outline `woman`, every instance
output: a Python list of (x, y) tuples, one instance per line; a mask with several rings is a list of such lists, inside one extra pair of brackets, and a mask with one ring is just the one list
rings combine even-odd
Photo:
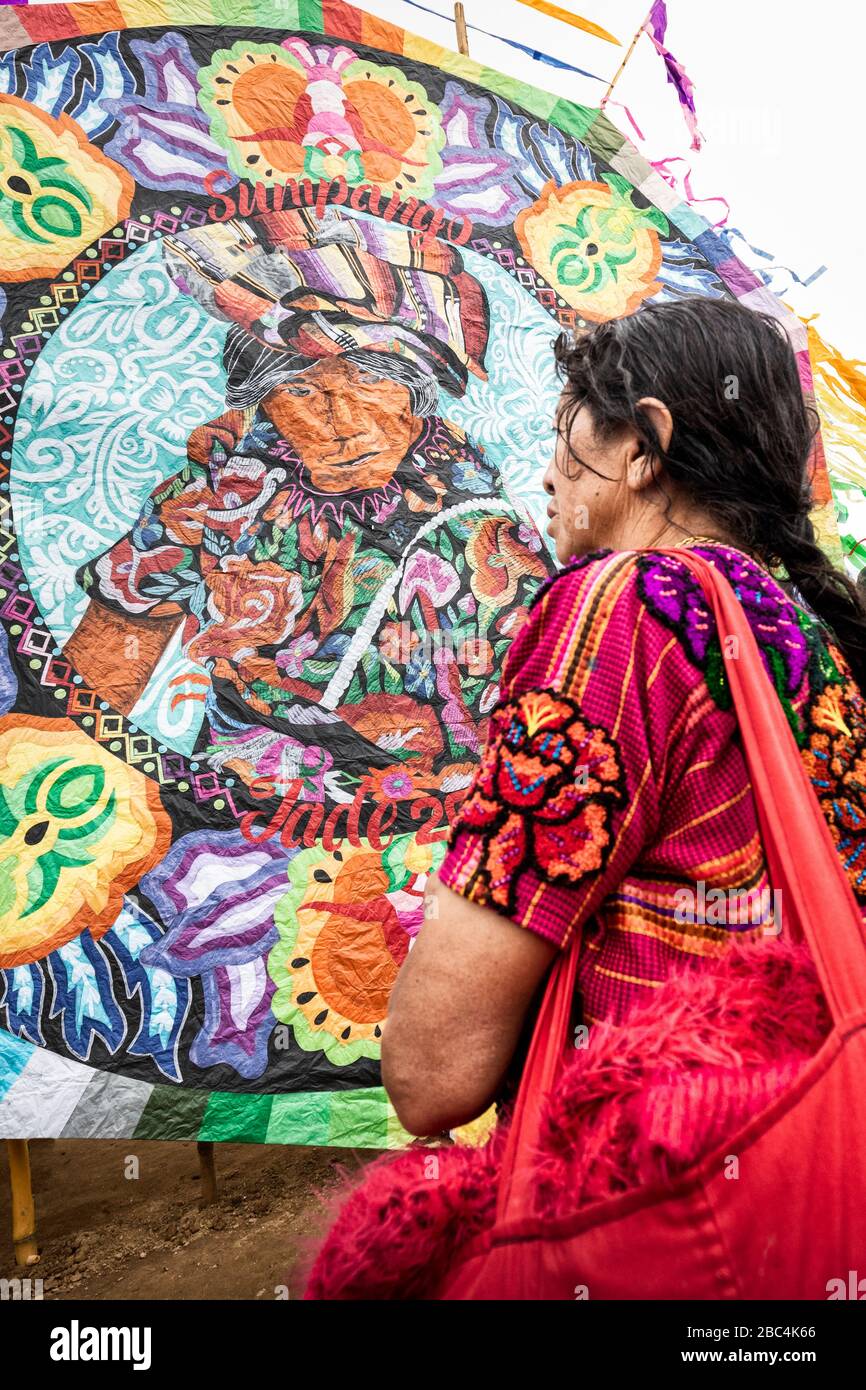
[[(413, 1134), (433, 1134), (477, 1118), (502, 1091), (543, 978), (556, 954), (581, 934), (578, 973), (581, 1019), (620, 1021), (683, 961), (698, 967), (740, 935), (784, 930), (784, 915), (773, 901), (723, 664), (738, 654), (723, 648), (697, 582), (667, 547), (693, 547), (726, 574), (745, 609), (766, 667), (769, 697), (781, 700), (853, 889), (866, 908), (866, 616), (854, 585), (834, 570), (817, 544), (811, 522), (808, 462), (814, 435), (790, 345), (775, 320), (732, 302), (687, 298), (597, 326), (572, 345), (556, 345), (564, 387), (555, 420), (556, 452), (544, 478), (560, 573), (542, 587), (509, 650), (481, 764), (452, 831), (426, 920), (392, 994), (383, 1052), (383, 1077), (401, 1120)], [(773, 575), (784, 566), (787, 588)]]

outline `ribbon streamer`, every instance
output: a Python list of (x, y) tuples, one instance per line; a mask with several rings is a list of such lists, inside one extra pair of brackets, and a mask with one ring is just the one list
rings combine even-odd
[[(480, 28), (467, 22), (466, 28), (501, 42), (524, 53), (534, 59), (555, 68), (571, 71), (595, 81), (603, 82), (604, 78), (564, 61), (516, 41)], [(412, 7), (439, 18), (446, 22), (453, 22), (451, 16), (441, 14), (428, 6), (418, 3), (418, 0), (402, 0)]]
[(702, 149), (703, 139), (698, 129), (694, 97), (694, 86), (683, 66), (664, 44), (668, 19), (665, 0), (655, 0), (644, 27), (647, 35), (664, 61), (669, 82), (675, 87), (684, 115), (688, 127), (692, 136), (691, 148), (696, 151)]
[(617, 38), (601, 27), (546, 0), (518, 0), (524, 4), (538, 12), (553, 18), (617, 46), (622, 46)]
[(622, 110), (627, 118), (638, 137), (642, 142), (645, 138), (644, 134), (638, 125), (628, 106), (621, 102), (608, 98), (602, 105), (602, 109), (608, 105), (615, 106)]

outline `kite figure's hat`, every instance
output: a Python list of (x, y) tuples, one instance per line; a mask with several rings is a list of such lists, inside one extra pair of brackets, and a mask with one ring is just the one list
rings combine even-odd
[(252, 218), (236, 218), (163, 239), (165, 261), (173, 281), (214, 316), (234, 325), (226, 351), (235, 388), (258, 398), (278, 380), (298, 374), (325, 357), (363, 352), (391, 353), (433, 377), (453, 397), (465, 393), (469, 372), (485, 380), (484, 361), (489, 326), (485, 290), (464, 266), (460, 253), (447, 243), (401, 226), (353, 219), (330, 207), (320, 220), (310, 209), (268, 213)]

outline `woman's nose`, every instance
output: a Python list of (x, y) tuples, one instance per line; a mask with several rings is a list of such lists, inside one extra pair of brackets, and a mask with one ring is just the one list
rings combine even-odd
[(555, 464), (553, 459), (551, 459), (544, 474), (542, 481), (542, 485), (544, 489), (549, 495), (553, 496), (555, 492), (554, 481)]

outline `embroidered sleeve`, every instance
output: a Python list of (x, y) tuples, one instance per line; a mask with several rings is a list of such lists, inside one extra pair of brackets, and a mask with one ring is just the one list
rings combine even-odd
[(190, 610), (200, 589), (198, 550), (204, 541), (219, 546), (223, 539), (207, 528), (207, 513), (214, 500), (210, 480), (223, 467), (242, 430), (243, 418), (240, 412), (228, 411), (218, 418), (194, 429), (187, 443), (188, 463), (180, 473), (157, 484), (145, 501), (133, 528), (108, 550), (82, 566), (75, 577), (88, 596), (115, 612), (135, 617), (144, 615), (169, 616)]
[(501, 697), (490, 717), (487, 746), (452, 831), (438, 878), (450, 888), (563, 946), (575, 928), (594, 912), (657, 832), (673, 722), (695, 682), (675, 637), (649, 617), (639, 595), (634, 555), (609, 553), (586, 558), (559, 575), (541, 591), (511, 647), (504, 667)]

